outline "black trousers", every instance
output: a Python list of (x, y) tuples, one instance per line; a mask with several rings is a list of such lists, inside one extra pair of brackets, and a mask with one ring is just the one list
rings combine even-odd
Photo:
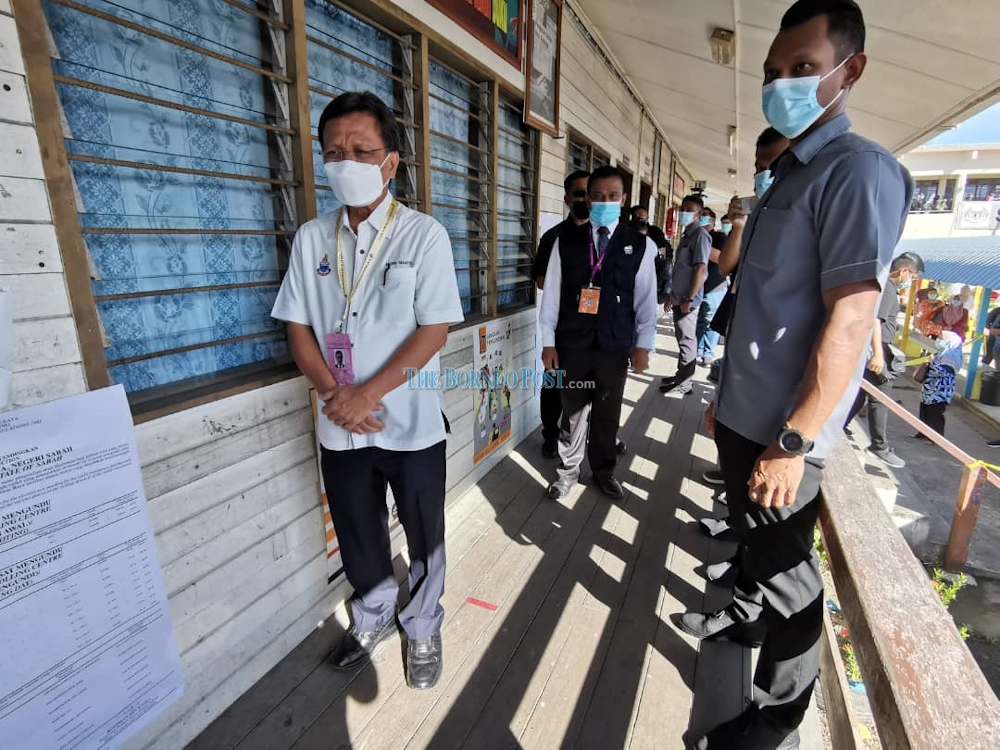
[(562, 407), (560, 391), (554, 384), (552, 387), (542, 387), (540, 393), (540, 409), (542, 425), (542, 434), (545, 441), (557, 441), (560, 433), (560, 421), (562, 414)]
[[(871, 397), (860, 387), (858, 394), (845, 423), (845, 427), (854, 419), (867, 400), (868, 404), (868, 419), (871, 442), (871, 448), (876, 451), (883, 451), (889, 448), (887, 437), (888, 409), (885, 405)], [(888, 379), (883, 383), (879, 382), (881, 377), (867, 369), (864, 373), (864, 379), (873, 384), (883, 393), (891, 398), (893, 387), (893, 379)]]
[(439, 601), (444, 592), (445, 570), (444, 521), (446, 442), (418, 451), (399, 451), (371, 448), (341, 451), (321, 450), (321, 464), (329, 507), (336, 532), (346, 576), (355, 592), (351, 602), (354, 625), (360, 631), (376, 630), (395, 615), (398, 590), (393, 568), (388, 527), (387, 486), (392, 488), (398, 515), (406, 536), (410, 560), (408, 581), (410, 602), (399, 611), (399, 621), (410, 639), (420, 639), (439, 633), (444, 613)]
[(946, 423), (945, 414), (948, 404), (944, 403), (926, 404), (921, 403), (919, 409), (919, 417), (923, 422), (941, 435), (945, 435), (945, 427)]
[[(582, 350), (559, 348), (558, 353), (560, 367), (564, 372), (564, 387), (560, 390), (563, 415), (573, 448), (566, 456), (566, 446), (560, 446), (561, 467), (559, 476), (578, 476), (583, 456), (576, 446), (583, 447), (583, 439), (573, 440), (573, 435), (579, 435), (580, 430), (587, 430), (587, 412), (589, 408), (589, 433), (586, 440), (586, 455), (595, 478), (604, 479), (612, 476), (617, 463), (617, 433), (619, 426), (624, 388), (627, 377), (628, 355), (594, 349)], [(573, 388), (568, 386), (590, 380), (594, 388)]]
[(790, 508), (765, 509), (749, 500), (748, 482), (757, 459), (765, 448), (719, 423), (715, 429), (720, 465), (725, 478), (731, 522), (741, 536), (741, 562), (734, 592), (735, 603), (752, 619), (763, 617), (768, 628), (754, 675), (754, 702), (770, 725), (789, 732), (800, 724), (807, 708), (819, 669), (820, 641), (823, 619), (823, 584), (813, 546), (822, 464), (808, 460), (795, 502)]

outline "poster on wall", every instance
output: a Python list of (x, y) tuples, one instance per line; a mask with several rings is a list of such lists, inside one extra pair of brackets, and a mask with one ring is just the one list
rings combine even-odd
[(130, 409), (124, 388), (120, 385), (0, 415), (0, 720), (0, 746), (7, 748), (111, 749), (121, 746), (183, 694), (183, 676), (143, 486)]
[(433, 6), (451, 18), (516, 67), (521, 68), (521, 23), (520, 0), (426, 0)]
[(989, 230), (1000, 225), (1000, 201), (963, 201), (957, 213), (956, 228), (964, 230)]
[[(340, 551), (340, 547), (330, 512), (321, 464), (321, 447), (318, 436), (318, 430), (314, 429), (316, 454), (319, 473), (320, 497), (327, 555), (328, 583), (332, 583), (344, 573)], [(396, 504), (392, 494), (391, 488), (387, 488), (387, 506), (390, 535), (400, 526)], [(310, 394), (315, 425), (319, 419), (327, 419), (320, 412), (319, 400), (314, 389), (310, 389)]]
[(559, 95), (562, 0), (529, 0), (530, 14), (529, 30), (526, 39), (527, 54), (524, 122), (554, 137), (559, 136)]
[(515, 381), (517, 373), (512, 371), (512, 320), (508, 318), (480, 326), (474, 349), (475, 353), (474, 364), (475, 370), (472, 389), (475, 420), (473, 427), (474, 441), (474, 463), (478, 463), (511, 437), (512, 425), (512, 391), (519, 385)]

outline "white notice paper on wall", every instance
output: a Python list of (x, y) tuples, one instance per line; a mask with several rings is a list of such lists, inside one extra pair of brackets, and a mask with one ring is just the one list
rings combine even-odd
[(0, 412), (8, 408), (12, 397), (13, 340), (12, 320), (9, 307), (9, 295), (0, 289)]
[(117, 748), (183, 694), (183, 679), (143, 490), (131, 416), (123, 388), (117, 386), (0, 415), (0, 739), (4, 750)]

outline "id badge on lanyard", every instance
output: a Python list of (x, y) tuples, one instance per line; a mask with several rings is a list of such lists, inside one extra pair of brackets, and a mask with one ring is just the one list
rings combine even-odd
[(355, 383), (355, 377), (353, 367), (353, 346), (349, 333), (333, 333), (325, 335), (325, 342), (327, 350), (327, 358), (331, 372), (339, 385), (351, 385)]
[(581, 288), (579, 299), (578, 313), (592, 315), (598, 315), (600, 296), (600, 287), (595, 287), (593, 283), (595, 279), (600, 272), (607, 253), (607, 246), (598, 258), (594, 244), (592, 231), (588, 231), (591, 277), (589, 285)]

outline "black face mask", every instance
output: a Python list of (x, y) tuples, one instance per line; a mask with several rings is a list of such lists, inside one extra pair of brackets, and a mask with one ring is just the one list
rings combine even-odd
[(573, 216), (579, 220), (583, 221), (589, 219), (589, 208), (587, 203), (584, 199), (583, 201), (574, 201), (571, 205), (570, 209)]
[(640, 232), (645, 232), (648, 228), (649, 225), (647, 220), (643, 219), (634, 219), (632, 222), (632, 227), (636, 230)]

